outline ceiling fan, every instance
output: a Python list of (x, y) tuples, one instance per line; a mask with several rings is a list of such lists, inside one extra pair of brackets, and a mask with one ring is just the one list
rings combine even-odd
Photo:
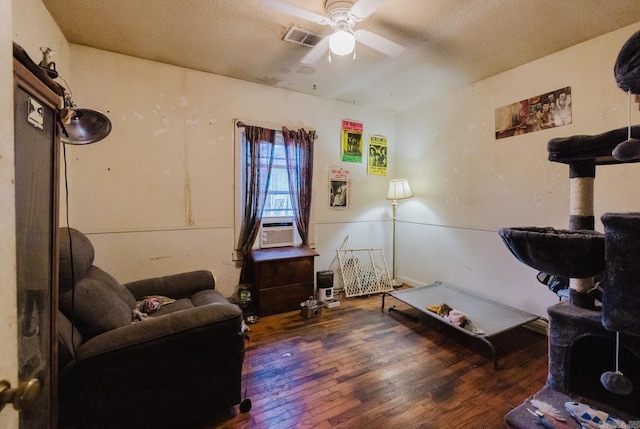
[(323, 25), (329, 25), (335, 32), (324, 37), (302, 58), (301, 63), (306, 64), (314, 64), (329, 50), (329, 61), (331, 61), (331, 53), (338, 55), (347, 55), (353, 52), (355, 57), (355, 45), (356, 41), (391, 57), (397, 57), (404, 51), (405, 47), (384, 37), (364, 29), (354, 29), (355, 25), (377, 10), (386, 0), (326, 0), (325, 4), (326, 16), (302, 8), (282, 0), (261, 0), (261, 5), (267, 8), (290, 15)]

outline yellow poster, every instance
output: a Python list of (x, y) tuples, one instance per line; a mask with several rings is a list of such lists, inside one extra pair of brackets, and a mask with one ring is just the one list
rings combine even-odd
[(387, 170), (387, 138), (380, 135), (371, 135), (369, 138), (369, 153), (367, 174), (372, 175), (377, 175), (386, 176)]
[(353, 162), (362, 163), (363, 155), (363, 143), (362, 139), (363, 129), (363, 124), (359, 122), (347, 120), (342, 120), (341, 139), (342, 162)]

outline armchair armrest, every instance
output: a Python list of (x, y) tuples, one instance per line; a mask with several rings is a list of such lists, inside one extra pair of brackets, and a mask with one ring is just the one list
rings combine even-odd
[(189, 297), (199, 291), (206, 289), (215, 289), (215, 280), (211, 271), (202, 270), (177, 274), (134, 281), (123, 285), (135, 296), (136, 300), (141, 300), (144, 296), (157, 295), (167, 296), (171, 298), (177, 299)]
[(226, 303), (215, 303), (211, 304), (171, 313), (161, 316), (146, 319), (142, 321), (111, 330), (90, 339), (78, 347), (76, 356), (77, 362), (103, 355), (114, 353), (126, 353), (131, 354), (133, 359), (139, 354), (138, 358), (144, 359), (144, 355), (153, 344), (161, 342), (166, 346), (166, 352), (172, 349), (165, 345), (180, 336), (189, 335), (192, 331), (199, 335), (208, 330), (214, 331), (222, 329), (228, 331), (237, 330), (239, 336), (241, 329), (241, 310), (237, 305)]

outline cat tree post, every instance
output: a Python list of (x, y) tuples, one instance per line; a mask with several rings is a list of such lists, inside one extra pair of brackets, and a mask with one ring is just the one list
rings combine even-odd
[[(583, 229), (594, 230), (595, 226), (594, 213), (594, 187), (596, 164), (595, 159), (588, 159), (586, 160), (569, 162), (570, 189), (570, 211), (569, 230), (579, 230)], [(593, 276), (588, 278), (571, 278), (569, 282), (570, 301), (577, 306), (587, 308), (591, 308), (595, 305), (594, 298), (588, 294), (594, 286)]]

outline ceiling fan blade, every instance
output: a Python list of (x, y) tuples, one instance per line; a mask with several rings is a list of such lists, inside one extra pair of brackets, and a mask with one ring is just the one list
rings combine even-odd
[(304, 56), (300, 62), (303, 64), (315, 64), (322, 56), (326, 54), (329, 48), (329, 40), (330, 36), (325, 36)]
[(391, 57), (398, 57), (405, 49), (405, 47), (386, 38), (366, 30), (361, 29), (356, 32), (356, 40), (374, 49)]
[(260, 3), (263, 7), (289, 15), (304, 19), (313, 22), (320, 24), (325, 24), (327, 17), (299, 7), (281, 0), (261, 0)]
[(357, 18), (362, 19), (367, 17), (378, 9), (381, 5), (388, 0), (359, 0), (352, 6), (351, 11)]

